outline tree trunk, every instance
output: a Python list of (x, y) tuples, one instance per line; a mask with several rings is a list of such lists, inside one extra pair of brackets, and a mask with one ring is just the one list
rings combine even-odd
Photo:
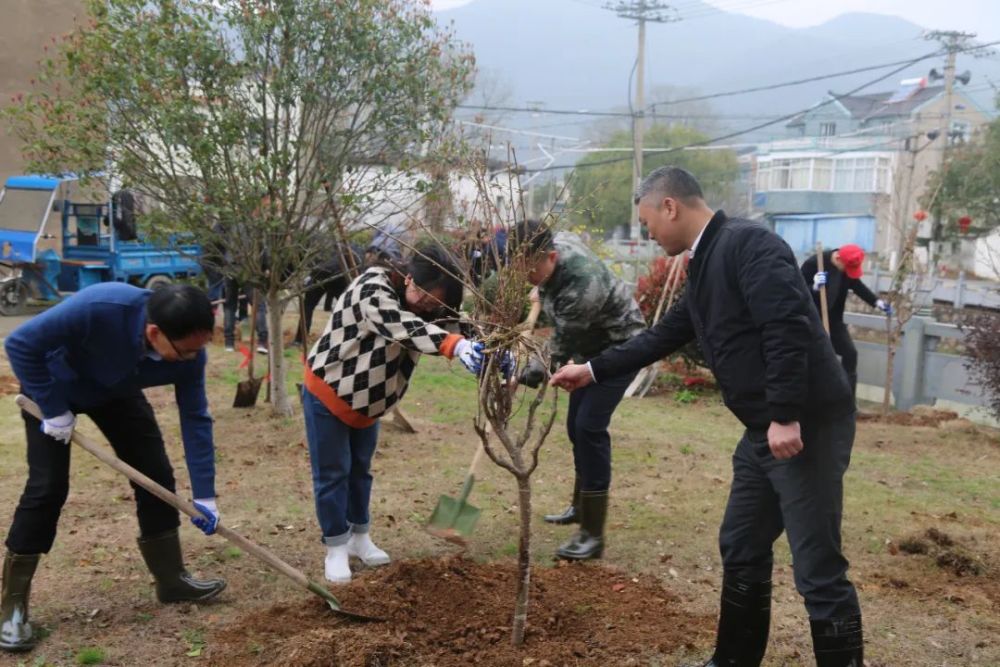
[(883, 415), (888, 414), (891, 406), (891, 395), (894, 371), (894, 361), (898, 340), (898, 334), (893, 327), (891, 318), (887, 317), (887, 359), (886, 374), (881, 411)]
[(287, 391), (287, 361), (284, 356), (284, 344), (282, 322), (282, 317), (285, 304), (276, 289), (271, 288), (267, 294), (269, 342), (269, 359), (272, 412), (275, 416), (292, 416), (294, 412), (293, 406)]
[(531, 495), (530, 478), (525, 475), (518, 477), (520, 520), (520, 529), (518, 563), (518, 584), (517, 597), (513, 619), (512, 642), (516, 647), (524, 643), (525, 628), (527, 616), (530, 587), (531, 565), (530, 547), (531, 529)]

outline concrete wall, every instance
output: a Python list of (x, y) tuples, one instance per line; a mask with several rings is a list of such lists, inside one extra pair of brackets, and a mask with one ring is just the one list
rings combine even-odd
[[(27, 92), (31, 88), (30, 82), (37, 74), (39, 61), (48, 55), (43, 47), (47, 46), (49, 55), (54, 51), (55, 45), (52, 40), (71, 30), (76, 16), (81, 16), (83, 12), (83, 0), (2, 0), (3, 20), (0, 24), (0, 44), (3, 50), (0, 68), (0, 104), (7, 106), (15, 94)], [(0, 123), (0, 184), (11, 175), (25, 172), (20, 151), (20, 142), (12, 136), (6, 123)]]
[(876, 196), (871, 193), (792, 190), (767, 192), (763, 211), (769, 213), (811, 213), (857, 215), (872, 215)]

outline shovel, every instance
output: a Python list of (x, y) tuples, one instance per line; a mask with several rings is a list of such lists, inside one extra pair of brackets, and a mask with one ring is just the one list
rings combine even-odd
[[(216, 527), (216, 533), (294, 581), (300, 586), (322, 598), (334, 613), (340, 616), (361, 621), (378, 621), (382, 619), (344, 610), (337, 599), (330, 591), (320, 584), (311, 580), (303, 573), (282, 560), (275, 554), (261, 545), (256, 544), (220, 523)], [(191, 503), (182, 499), (147, 476), (124, 462), (89, 438), (78, 431), (73, 431), (72, 441), (106, 464), (124, 475), (132, 482), (142, 487), (172, 507), (193, 518), (203, 518), (202, 513)], [(26, 396), (18, 395), (15, 400), (18, 406), (24, 411), (40, 420), (44, 417), (36, 404)]]
[[(471, 535), (482, 511), (467, 502), (475, 481), (475, 474), (484, 452), (484, 445), (480, 442), (465, 478), (460, 494), (456, 499), (442, 494), (426, 526), (427, 532), (446, 541), (462, 546), (466, 546), (465, 537)], [(526, 321), (521, 326), (524, 330), (523, 335), (530, 335), (534, 328), (541, 310), (540, 301), (534, 301)]]
[(256, 354), (255, 334), (256, 330), (257, 298), (257, 290), (254, 289), (251, 305), (250, 316), (251, 325), (249, 345), (250, 356), (248, 362), (248, 379), (239, 382), (233, 404), (233, 408), (251, 408), (256, 404), (263, 378), (254, 378), (254, 358)]

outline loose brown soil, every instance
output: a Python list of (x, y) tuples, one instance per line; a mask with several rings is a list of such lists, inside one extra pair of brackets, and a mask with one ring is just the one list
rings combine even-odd
[(513, 560), (482, 564), (462, 557), (398, 562), (386, 568), (364, 573), (348, 586), (334, 590), (346, 609), (385, 618), (383, 622), (361, 623), (337, 619), (318, 598), (296, 605), (283, 604), (248, 614), (218, 634), (209, 662), (217, 667), (233, 667), (251, 664), (308, 666), (431, 665), (442, 667), (488, 664), (492, 666), (621, 665), (645, 663), (651, 658), (709, 642), (715, 625), (712, 618), (688, 613), (683, 603), (651, 576), (635, 577), (603, 566), (582, 564), (534, 569), (526, 642), (522, 648), (510, 644), (510, 628), (516, 573)]
[(944, 422), (954, 421), (959, 419), (958, 413), (951, 411), (924, 408), (908, 412), (891, 412), (887, 414), (860, 412), (858, 416), (858, 421), (873, 422), (904, 426), (938, 427)]

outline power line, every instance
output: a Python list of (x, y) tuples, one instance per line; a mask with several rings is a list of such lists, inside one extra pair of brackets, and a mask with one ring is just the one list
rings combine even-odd
[[(902, 60), (805, 78), (754, 87), (663, 101), (652, 103), (647, 108), (697, 101), (701, 101), (719, 98), (772, 90), (862, 73), (905, 64), (910, 65), (941, 53), (937, 52), (915, 60)], [(526, 107), (477, 105), (459, 104), (456, 108), (475, 110), (502, 111), (517, 113), (526, 113), (604, 117), (622, 117), (629, 118), (633, 115), (624, 111), (599, 111)], [(999, 41), (974, 47), (978, 49), (1000, 43)]]
[[(649, 107), (706, 100), (772, 90), (804, 84), (833, 78), (837, 78), (905, 64), (912, 64), (916, 61), (898, 61), (816, 76), (773, 84), (722, 92), (708, 94), (653, 103)], [(921, 60), (940, 55), (940, 51), (919, 59)]]
[[(870, 86), (880, 82), (894, 75), (912, 65), (927, 59), (941, 55), (939, 50), (904, 63), (899, 67), (844, 94), (833, 96), (811, 107), (782, 116), (774, 120), (758, 124), (745, 129), (729, 133), (716, 137), (668, 149), (651, 155), (665, 155), (691, 148), (703, 146), (722, 141), (747, 134), (793, 118), (801, 114), (829, 105), (843, 98), (848, 97)], [(572, 169), (588, 168), (632, 160), (633, 156), (621, 158), (614, 158), (576, 165)], [(541, 169), (528, 171), (548, 171), (568, 168), (561, 166), (550, 166)]]

